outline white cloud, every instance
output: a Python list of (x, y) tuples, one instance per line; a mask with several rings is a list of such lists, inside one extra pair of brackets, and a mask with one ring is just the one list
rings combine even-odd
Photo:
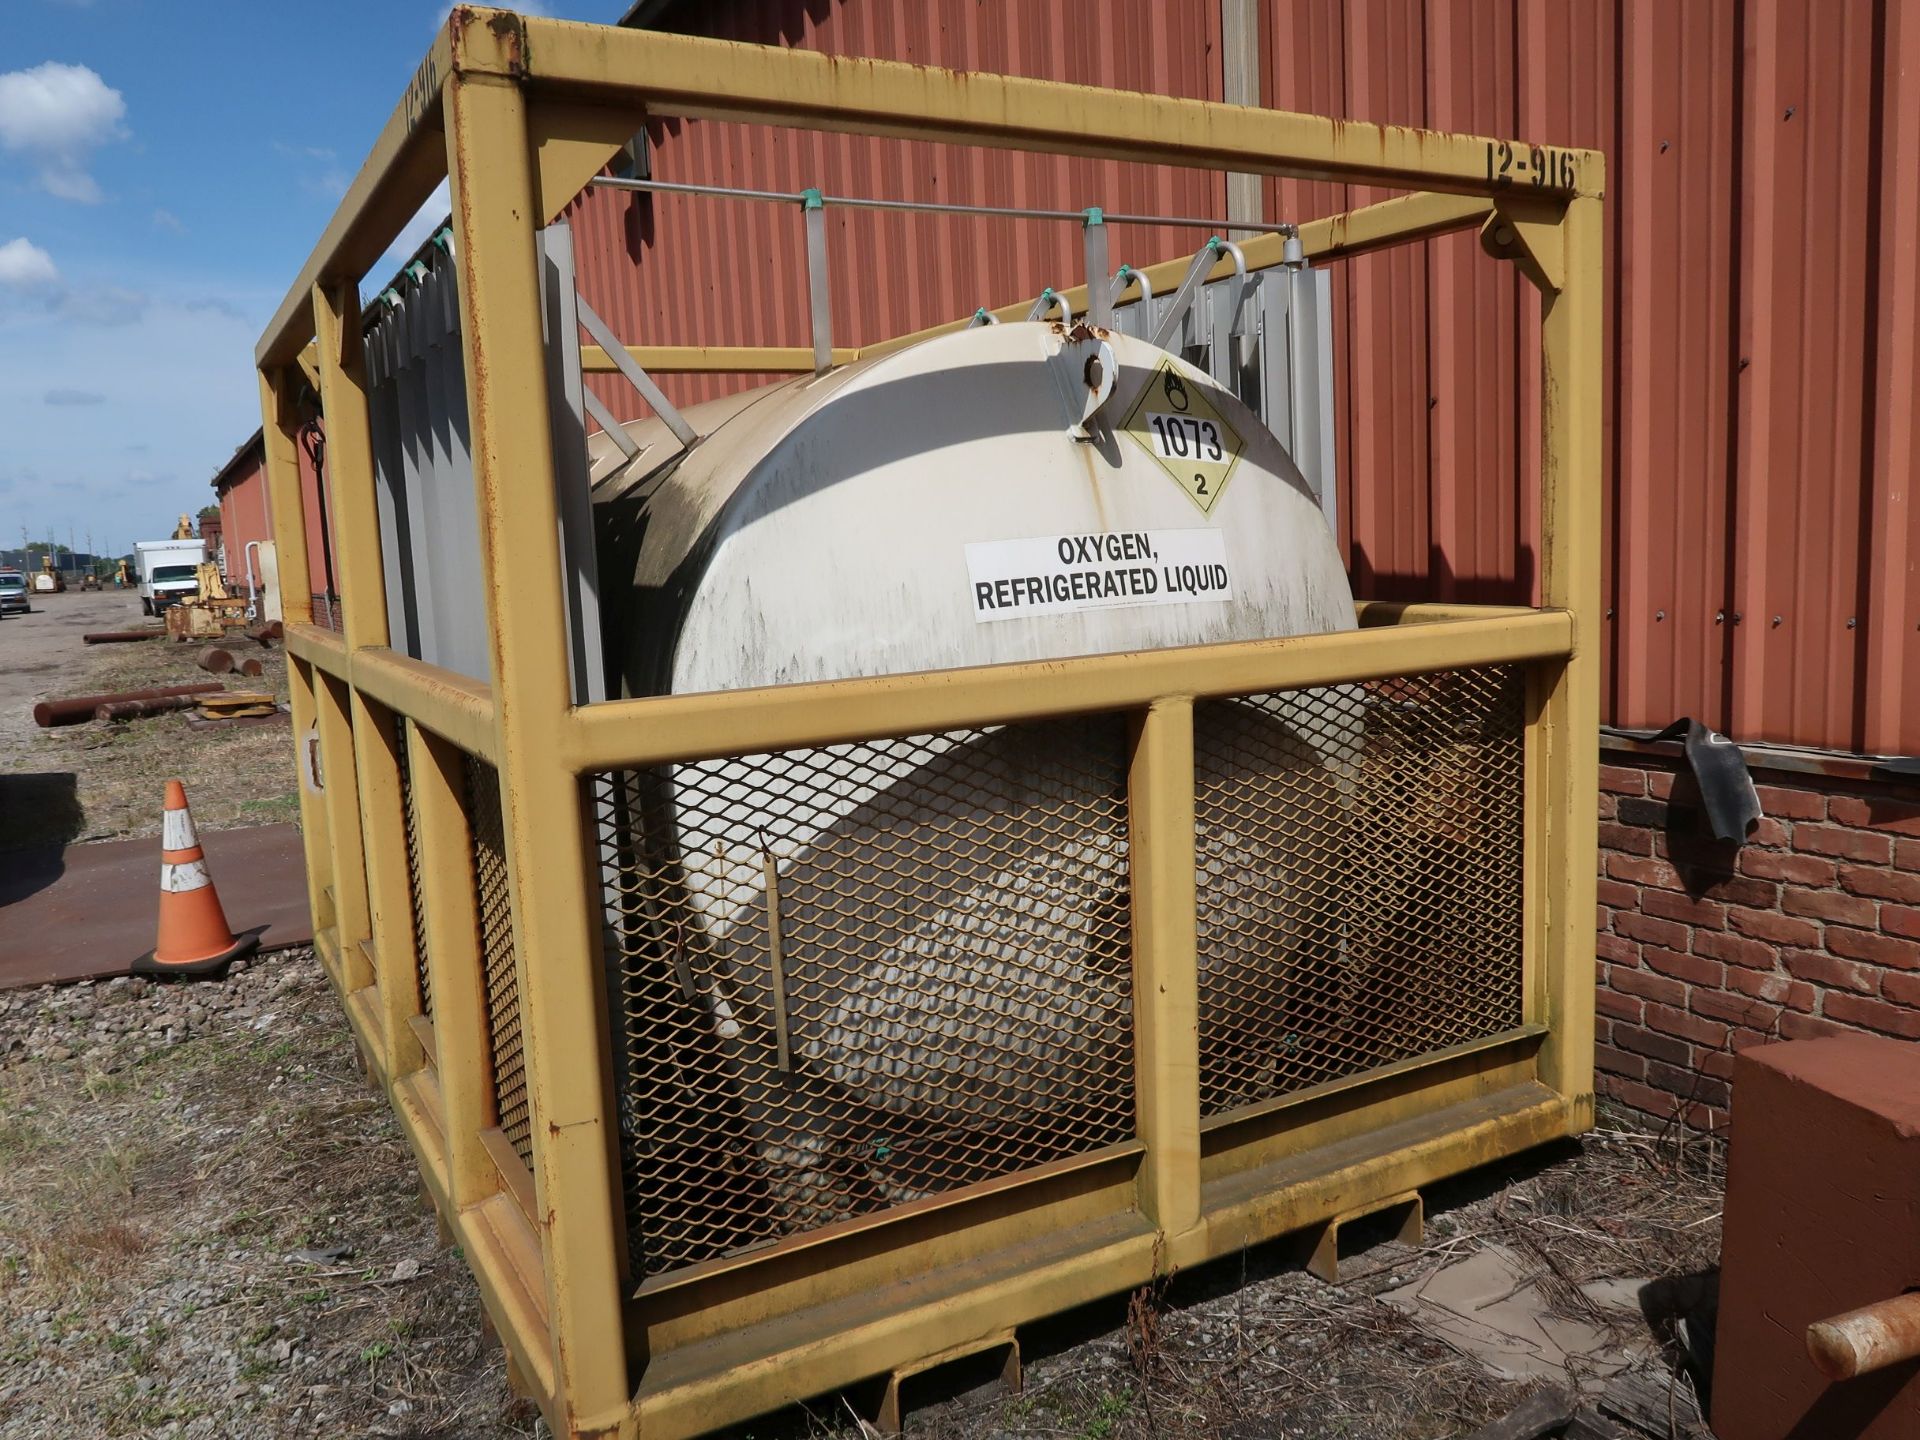
[(38, 290), (56, 287), (60, 284), (59, 272), (50, 255), (22, 236), (0, 246), (0, 285), (23, 290)]
[(37, 167), (40, 186), (55, 197), (86, 203), (100, 201), (101, 191), (86, 167), (91, 150), (122, 134), (120, 122), (127, 113), (123, 97), (90, 68), (50, 61), (33, 68), (0, 74), (0, 147), (26, 156)]
[(302, 189), (322, 199), (336, 202), (345, 195), (350, 179), (349, 173), (340, 162), (336, 151), (328, 147), (289, 144), (275, 140), (272, 147), (277, 153), (300, 164), (299, 183)]
[(228, 300), (218, 296), (206, 296), (183, 301), (183, 308), (189, 312), (217, 314), (231, 320), (244, 323), (248, 322), (249, 316), (241, 307)]
[[(83, 325), (114, 327), (139, 323), (145, 316), (152, 300), (146, 293), (111, 284), (77, 287), (66, 282), (49, 254), (22, 236), (0, 246), (0, 291), (11, 290), (31, 299), (27, 307)], [(16, 314), (26, 310), (16, 306)]]
[(155, 228), (167, 230), (176, 234), (183, 234), (187, 231), (184, 223), (175, 215), (163, 208), (158, 208), (153, 212), (152, 221)]
[(117, 286), (107, 285), (85, 290), (66, 289), (52, 306), (60, 315), (77, 323), (108, 327), (137, 324), (144, 318), (150, 302), (146, 294)]

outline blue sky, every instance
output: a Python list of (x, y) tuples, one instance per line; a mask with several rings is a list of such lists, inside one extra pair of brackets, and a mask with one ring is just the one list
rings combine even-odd
[[(0, 546), (53, 536), (102, 553), (124, 553), (136, 539), (168, 534), (177, 515), (212, 501), (208, 480), (260, 422), (251, 350), (425, 51), (447, 6), (434, 0), (333, 0), (318, 6), (259, 0), (5, 0), (0, 6)], [(539, 12), (611, 23), (626, 7), (622, 0), (546, 0)]]

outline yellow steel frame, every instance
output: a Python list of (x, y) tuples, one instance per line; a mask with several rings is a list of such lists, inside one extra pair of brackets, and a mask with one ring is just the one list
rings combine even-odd
[[(1602, 156), (1526, 146), (1536, 184), (1511, 187), (1490, 160), (1501, 142), (1252, 109), (566, 23), (465, 6), (455, 9), (257, 348), (298, 735), (319, 732), (325, 788), (302, 787), (302, 822), (318, 942), (370, 1068), (393, 1099), (436, 1207), (469, 1258), (516, 1375), (561, 1435), (683, 1436), (1005, 1333), (1007, 1327), (1345, 1213), (1590, 1123), (1601, 447)], [(720, 694), (572, 705), (560, 587), (512, 584), (510, 575), (561, 574), (536, 263), (536, 235), (647, 116), (711, 117), (1399, 187), (1415, 192), (1302, 227), (1307, 254), (1330, 259), (1478, 225), (1488, 253), (1514, 261), (1542, 292), (1542, 608), (1362, 606), (1362, 629), (1346, 634)], [(1136, 1141), (627, 1287), (606, 1046), (599, 958), (599, 876), (579, 776), (600, 770), (1086, 712), (1130, 714), (1138, 1120)], [(1202, 1122), (1197, 1097), (1192, 710), (1195, 699), (1490, 663), (1524, 663), (1530, 676), (1525, 805), (1525, 1011), (1520, 1029)], [(388, 649), (356, 283), (441, 177), (450, 175), (475, 480), (489, 596), (492, 688)], [(534, 1133), (531, 1176), (494, 1129), (465, 791), (467, 755), (488, 759), (499, 772)], [(295, 451), (296, 395), (315, 374), (326, 414), (344, 636), (313, 626)], [(397, 766), (409, 754), (435, 1015), (419, 1019)], [(810, 351), (637, 349), (660, 369), (811, 369)], [(1245, 245), (1251, 265), (1278, 260), (1277, 236)], [(1148, 273), (1164, 289), (1184, 261)]]

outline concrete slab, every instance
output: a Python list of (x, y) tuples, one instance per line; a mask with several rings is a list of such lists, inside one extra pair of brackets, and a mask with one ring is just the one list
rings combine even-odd
[[(0, 989), (127, 974), (132, 960), (152, 948), (156, 932), (161, 841), (155, 836), (26, 851), (0, 856)], [(265, 951), (312, 941), (300, 834), (295, 824), (280, 824), (199, 834), (229, 922), (237, 931), (260, 930)]]
[[(1414, 1318), (1427, 1332), (1483, 1362), (1494, 1373), (1510, 1379), (1575, 1380), (1589, 1385), (1626, 1369), (1646, 1356), (1645, 1346), (1620, 1343), (1626, 1327), (1584, 1322), (1553, 1313), (1535, 1278), (1527, 1273), (1516, 1255), (1504, 1247), (1491, 1244), (1463, 1260), (1443, 1267), (1421, 1280), (1379, 1297)], [(1610, 1309), (1630, 1311), (1641, 1281), (1600, 1282), (1582, 1288), (1598, 1314)]]

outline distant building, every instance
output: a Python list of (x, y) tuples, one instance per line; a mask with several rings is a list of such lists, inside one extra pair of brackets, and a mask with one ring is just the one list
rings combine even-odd
[(257, 429), (238, 449), (211, 481), (222, 514), (217, 525), (202, 525), (202, 533), (209, 543), (209, 557), (217, 560), (231, 586), (244, 586), (249, 572), (248, 545), (252, 542), (272, 541), (271, 515), (265, 475), (263, 431)]

